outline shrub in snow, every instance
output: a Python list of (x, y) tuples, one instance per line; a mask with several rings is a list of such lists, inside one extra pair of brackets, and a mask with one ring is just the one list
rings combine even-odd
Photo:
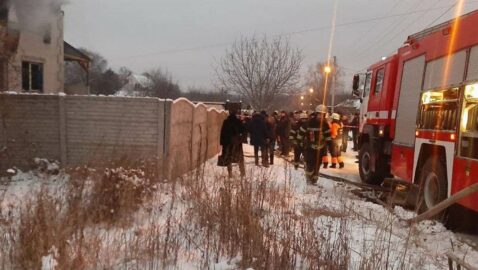
[(132, 212), (136, 211), (146, 198), (152, 193), (154, 186), (149, 179), (145, 177), (144, 171), (137, 169), (126, 169), (121, 167), (116, 169), (106, 169), (101, 178), (94, 181), (91, 197), (90, 208), (94, 223), (106, 222), (109, 223), (114, 223), (120, 220), (126, 220)]
[(50, 174), (56, 175), (59, 173), (60, 169), (59, 162), (57, 161), (49, 161), (48, 159), (38, 158), (34, 158), (34, 162), (37, 167), (37, 169), (38, 171)]

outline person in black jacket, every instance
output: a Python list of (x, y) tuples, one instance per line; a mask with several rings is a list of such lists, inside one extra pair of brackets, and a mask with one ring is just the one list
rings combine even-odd
[(281, 111), (280, 119), (277, 125), (277, 135), (279, 140), (279, 144), (281, 152), (281, 155), (286, 156), (290, 155), (289, 154), (289, 139), (288, 139), (291, 126), (290, 119), (288, 115), (285, 111)]
[(254, 114), (248, 125), (248, 130), (250, 134), (250, 143), (254, 146), (254, 150), (255, 164), (259, 166), (259, 160), (258, 155), (259, 149), (261, 152), (262, 165), (265, 167), (269, 167), (268, 158), (268, 145), (271, 135), (267, 127), (265, 118), (268, 115), (264, 112)]
[(297, 115), (298, 120), (292, 125), (290, 133), (289, 139), (292, 143), (294, 147), (294, 165), (295, 169), (298, 169), (300, 164), (301, 158), (301, 157), (304, 153), (303, 142), (303, 136), (307, 129), (307, 126), (308, 116), (306, 112), (299, 111), (301, 112), (297, 112), (298, 116)]
[(358, 151), (358, 145), (359, 127), (359, 113), (355, 113), (353, 118), (350, 124), (352, 130), (353, 144), (353, 151)]
[(274, 164), (274, 154), (277, 137), (276, 134), (276, 122), (275, 118), (272, 114), (271, 116), (266, 117), (266, 126), (268, 131), (269, 137), (268, 149), (269, 157), (269, 164), (272, 165)]
[(237, 111), (233, 110), (229, 110), (229, 115), (224, 121), (221, 130), (220, 139), (220, 143), (222, 147), (222, 155), (225, 160), (226, 165), (228, 170), (229, 177), (233, 176), (232, 175), (232, 164), (235, 163), (239, 164), (241, 176), (245, 176), (244, 156), (243, 153), (242, 145), (244, 138), (247, 134), (244, 125), (236, 115)]
[(326, 114), (327, 116), (327, 108), (322, 104), (317, 106), (315, 112), (312, 114), (307, 122), (307, 127), (305, 132), (300, 133), (303, 139), (303, 143), (305, 154), (305, 172), (307, 183), (315, 184), (318, 180), (319, 176), (319, 172), (321, 164), (327, 162), (327, 145), (331, 139), (330, 127), (327, 121)]

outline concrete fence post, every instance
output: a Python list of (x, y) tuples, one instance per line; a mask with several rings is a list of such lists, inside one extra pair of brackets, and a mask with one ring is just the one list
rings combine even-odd
[(59, 131), (60, 153), (60, 161), (63, 167), (68, 165), (67, 154), (68, 149), (67, 148), (67, 136), (66, 115), (66, 110), (65, 101), (66, 97), (64, 96), (59, 96)]
[(165, 102), (162, 100), (158, 99), (158, 103), (157, 126), (157, 175), (160, 179), (161, 178), (163, 177), (164, 165), (164, 159), (165, 159), (164, 155), (165, 149), (164, 151), (165, 144), (164, 146), (165, 136)]
[(189, 170), (193, 170), (194, 168), (194, 157), (195, 153), (193, 153), (193, 146), (194, 138), (193, 140), (194, 134), (195, 118), (196, 110), (197, 112), (197, 108), (195, 105), (191, 105), (193, 106), (191, 118), (191, 126), (190, 133), (191, 133), (189, 145), (190, 155), (190, 159)]
[(172, 104), (172, 100), (163, 100), (164, 105), (163, 122), (164, 129), (163, 130), (163, 154), (162, 152), (163, 168), (162, 177), (170, 180), (172, 174), (171, 169), (172, 171), (172, 163), (170, 160), (170, 146), (171, 140), (170, 142), (171, 134), (171, 116)]
[(0, 94), (0, 154), (2, 154), (7, 148), (7, 143), (6, 124), (6, 100), (7, 96), (3, 94)]

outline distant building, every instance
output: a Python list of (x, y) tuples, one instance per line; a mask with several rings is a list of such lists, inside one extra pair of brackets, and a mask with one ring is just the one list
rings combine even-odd
[(115, 94), (118, 96), (125, 96), (144, 97), (148, 91), (153, 86), (153, 82), (147, 77), (143, 75), (133, 74), (131, 74), (127, 79), (127, 83)]
[[(60, 5), (45, 4), (44, 1), (28, 0), (21, 1), (0, 1), (0, 91), (53, 93), (65, 92), (64, 77), (64, 61), (74, 61), (79, 63), (88, 74), (90, 59), (63, 40), (63, 19), (64, 15)], [(83, 85), (74, 91), (81, 94), (88, 94), (88, 85)]]

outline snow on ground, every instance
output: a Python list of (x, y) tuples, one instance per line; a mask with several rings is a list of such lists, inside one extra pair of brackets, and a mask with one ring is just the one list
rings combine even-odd
[[(455, 234), (436, 221), (427, 221), (411, 226), (402, 223), (399, 218), (411, 218), (414, 213), (397, 206), (392, 213), (381, 206), (367, 201), (354, 195), (350, 191), (355, 187), (321, 178), (316, 186), (307, 185), (302, 169), (295, 170), (288, 162), (276, 157), (275, 164), (268, 168), (254, 166), (252, 146), (244, 145), (247, 177), (255, 180), (254, 188), (263, 188), (264, 183), (278, 190), (284, 190), (281, 196), (286, 196), (287, 216), (295, 220), (303, 218), (310, 221), (318, 235), (334, 244), (345, 241), (345, 249), (348, 253), (348, 270), (366, 266), (370, 269), (448, 269), (446, 252), (452, 252), (472, 265), (478, 267), (478, 252), (459, 240)], [(207, 231), (199, 225), (202, 221), (195, 220), (197, 213), (191, 213), (195, 209), (190, 201), (192, 189), (182, 186), (175, 187), (175, 183), (159, 183), (155, 192), (132, 217), (133, 222), (125, 227), (114, 227), (91, 225), (85, 230), (85, 241), (96, 241), (95, 268), (120, 269), (202, 269), (207, 267), (211, 269), (236, 269), (249, 267), (241, 264), (242, 259), (241, 254), (231, 257), (222, 256), (204, 261), (206, 256), (212, 256), (205, 253), (204, 236)], [(70, 180), (70, 176), (62, 171), (51, 173), (48, 169), (56, 170), (56, 166), (39, 160), (39, 165), (42, 169), (25, 172), (18, 171), (11, 177), (1, 179), (0, 185), (4, 190), (0, 197), (1, 212), (0, 219), (15, 219), (21, 205), (38, 191), (45, 190), (62, 198), (66, 195), (65, 187)], [(192, 180), (200, 174), (205, 180), (204, 185), (196, 188), (205, 190), (204, 194), (216, 194), (221, 192), (221, 188), (214, 180), (227, 174), (226, 169), (215, 166), (217, 159), (207, 161), (204, 168), (191, 174)], [(343, 177), (350, 180), (359, 181), (355, 159), (356, 153), (350, 151), (345, 154), (346, 167), (342, 170), (336, 169), (321, 170), (321, 173)], [(284, 209), (278, 209), (273, 200), (265, 201), (262, 223), (273, 222), (279, 212), (284, 213)], [(43, 255), (41, 268), (46, 269), (54, 269), (57, 263), (55, 256), (56, 249), (53, 245), (47, 253)], [(175, 258), (165, 263), (161, 257), (163, 253), (176, 254)], [(161, 250), (165, 240), (171, 245), (171, 250)], [(289, 232), (281, 232), (299, 235), (301, 228), (296, 228)], [(298, 264), (297, 268), (308, 269), (307, 264)], [(172, 224), (176, 224), (176, 234), (170, 233), (174, 229)], [(2, 226), (7, 223), (0, 222), (0, 230), (6, 230)], [(234, 174), (239, 175), (238, 168), (234, 167)], [(156, 251), (151, 257), (147, 253), (152, 250)], [(209, 240), (205, 243), (209, 248)]]
[[(460, 241), (453, 232), (447, 230), (441, 223), (434, 221), (424, 221), (411, 227), (404, 224), (399, 220), (413, 217), (415, 214), (398, 206), (392, 214), (382, 206), (369, 202), (350, 193), (350, 190), (355, 188), (324, 178), (320, 178), (317, 186), (310, 186), (305, 183), (303, 169), (295, 170), (290, 166), (294, 196), (298, 203), (311, 208), (319, 206), (332, 212), (340, 213), (343, 208), (350, 207), (355, 215), (350, 216), (351, 242), (355, 244), (350, 249), (357, 251), (355, 255), (361, 255), (368, 244), (376, 244), (378, 234), (388, 234), (388, 241), (392, 243), (387, 251), (396, 265), (389, 268), (398, 270), (405, 259), (412, 263), (411, 269), (448, 269), (446, 253), (453, 252), (472, 265), (478, 267), (478, 251), (473, 249), (468, 245)], [(349, 148), (347, 152), (342, 154), (346, 167), (342, 169), (320, 169), (321, 173), (329, 175), (342, 177), (355, 182), (361, 182), (358, 174), (357, 153)], [(284, 181), (284, 167), (289, 165), (283, 160), (279, 159), (271, 169), (278, 174), (277, 181)], [(245, 154), (249, 156), (254, 155), (251, 146), (246, 146)], [(352, 261), (360, 257), (352, 255)], [(383, 250), (371, 251), (378, 252)]]

